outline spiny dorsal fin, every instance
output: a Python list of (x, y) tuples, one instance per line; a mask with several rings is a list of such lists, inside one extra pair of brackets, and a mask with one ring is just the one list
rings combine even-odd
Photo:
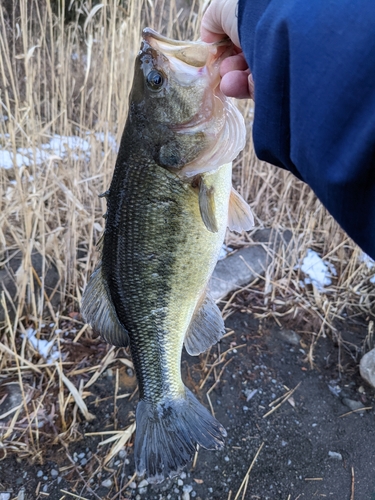
[(204, 223), (206, 227), (209, 231), (214, 233), (218, 232), (218, 227), (216, 218), (215, 213), (215, 196), (213, 187), (208, 187), (205, 182), (203, 176), (202, 176), (200, 180), (199, 189), (199, 207), (201, 216)]
[(90, 324), (94, 331), (98, 333), (109, 343), (119, 347), (127, 347), (129, 340), (128, 333), (119, 321), (111, 299), (104, 283), (102, 272), (101, 261), (91, 276), (82, 296), (81, 309), (82, 315), (86, 322)]
[(249, 206), (239, 193), (232, 187), (229, 203), (228, 227), (231, 231), (235, 231), (239, 233), (243, 231), (247, 231), (254, 227), (254, 218), (251, 210)]
[(103, 198), (103, 197), (107, 199), (109, 197), (110, 191), (108, 190), (98, 195), (100, 197), (98, 198)]
[(198, 355), (203, 352), (216, 343), (221, 339), (225, 332), (224, 322), (220, 310), (210, 296), (204, 295), (202, 300), (198, 303), (184, 340), (185, 348), (190, 355)]

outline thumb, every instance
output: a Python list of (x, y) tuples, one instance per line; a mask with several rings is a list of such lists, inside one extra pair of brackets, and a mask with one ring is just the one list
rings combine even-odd
[(237, 0), (213, 0), (207, 9), (203, 17), (201, 25), (201, 37), (204, 42), (215, 42), (221, 40), (225, 34), (227, 35), (237, 47), (240, 47), (237, 22)]
[(216, 42), (222, 40), (225, 34), (226, 34), (221, 24), (220, 19), (219, 13), (218, 2), (214, 2), (209, 5), (202, 19), (201, 26), (201, 37), (202, 41), (209, 43)]

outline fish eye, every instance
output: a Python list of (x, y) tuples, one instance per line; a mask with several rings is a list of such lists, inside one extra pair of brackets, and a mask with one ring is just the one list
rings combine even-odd
[(164, 82), (164, 79), (163, 74), (156, 70), (151, 70), (148, 74), (146, 79), (148, 87), (153, 91), (157, 91), (161, 90), (162, 87)]

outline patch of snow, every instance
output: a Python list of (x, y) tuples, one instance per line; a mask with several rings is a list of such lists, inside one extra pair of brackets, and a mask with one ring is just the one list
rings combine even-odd
[(233, 248), (229, 247), (224, 244), (223, 244), (219, 255), (218, 260), (224, 260), (222, 259), (226, 258), (227, 254), (233, 251)]
[[(113, 151), (117, 152), (118, 151), (118, 147), (117, 142), (115, 138), (112, 134), (108, 133), (107, 135), (107, 139), (108, 143), (111, 147)], [(94, 133), (96, 140), (104, 144), (105, 142), (105, 133), (101, 132)]]
[(373, 269), (375, 266), (375, 262), (370, 256), (363, 252), (362, 252), (359, 257), (359, 261), (365, 263), (368, 268), (369, 269)]
[(71, 155), (74, 160), (85, 159), (90, 153), (90, 146), (89, 142), (82, 138), (77, 136), (62, 136), (55, 134), (47, 145), (44, 145), (46, 150), (47, 149), (51, 150), (53, 154), (64, 157), (70, 150)]
[(28, 157), (22, 154), (18, 153), (15, 155), (7, 150), (0, 149), (0, 168), (6, 169), (10, 169), (15, 166), (20, 167), (24, 165), (29, 167), (30, 161)]
[[(370, 256), (363, 252), (362, 252), (359, 257), (359, 261), (365, 263), (368, 269), (371, 270), (375, 268), (375, 262)], [(373, 284), (375, 284), (375, 275), (374, 275), (368, 280)]]
[[(49, 142), (43, 144), (37, 147), (18, 148), (15, 155), (6, 148), (0, 148), (0, 168), (7, 169), (24, 166), (28, 167), (32, 165), (40, 165), (52, 159), (64, 158), (69, 155), (73, 160), (89, 160), (91, 151), (90, 142), (84, 138), (77, 136), (67, 136), (56, 134), (50, 138)], [(103, 132), (97, 133), (88, 132), (87, 137), (94, 137), (96, 141), (104, 144), (106, 140), (109, 146), (113, 151), (118, 152), (118, 146), (115, 138), (111, 133), (104, 134)], [(0, 137), (5, 139), (6, 134)]]
[(314, 250), (308, 249), (307, 253), (301, 264), (301, 269), (307, 276), (304, 280), (305, 284), (311, 284), (315, 286), (319, 291), (324, 291), (324, 287), (328, 286), (332, 283), (331, 276), (337, 274), (335, 267), (330, 263), (324, 261)]
[(51, 363), (60, 357), (60, 353), (59, 353), (56, 345), (55, 345), (55, 339), (49, 341), (42, 339), (38, 339), (36, 336), (37, 331), (29, 327), (26, 331), (26, 337), (32, 345), (37, 352), (43, 357), (44, 357), (47, 363)]

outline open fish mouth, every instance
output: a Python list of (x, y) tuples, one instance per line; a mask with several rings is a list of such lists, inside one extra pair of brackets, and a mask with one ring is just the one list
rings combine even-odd
[(216, 43), (208, 43), (200, 41), (195, 41), (191, 42), (174, 40), (162, 35), (150, 28), (145, 28), (142, 33), (143, 40), (155, 50), (162, 54), (168, 59), (170, 68), (177, 77), (181, 84), (189, 84), (193, 81), (204, 76), (208, 77), (208, 82), (211, 89), (215, 89), (220, 84), (220, 77), (219, 68), (221, 61), (232, 53), (233, 45), (229, 38)]
[(183, 62), (191, 66), (198, 67), (202, 67), (206, 65), (211, 55), (213, 60), (225, 57), (231, 52), (233, 45), (229, 38), (224, 39), (221, 41), (213, 43), (208, 43), (200, 41), (194, 41), (190, 42), (184, 41), (174, 40), (160, 34), (154, 30), (148, 27), (143, 30), (142, 35), (143, 39), (149, 43), (154, 48), (161, 51), (167, 57), (174, 57)]

